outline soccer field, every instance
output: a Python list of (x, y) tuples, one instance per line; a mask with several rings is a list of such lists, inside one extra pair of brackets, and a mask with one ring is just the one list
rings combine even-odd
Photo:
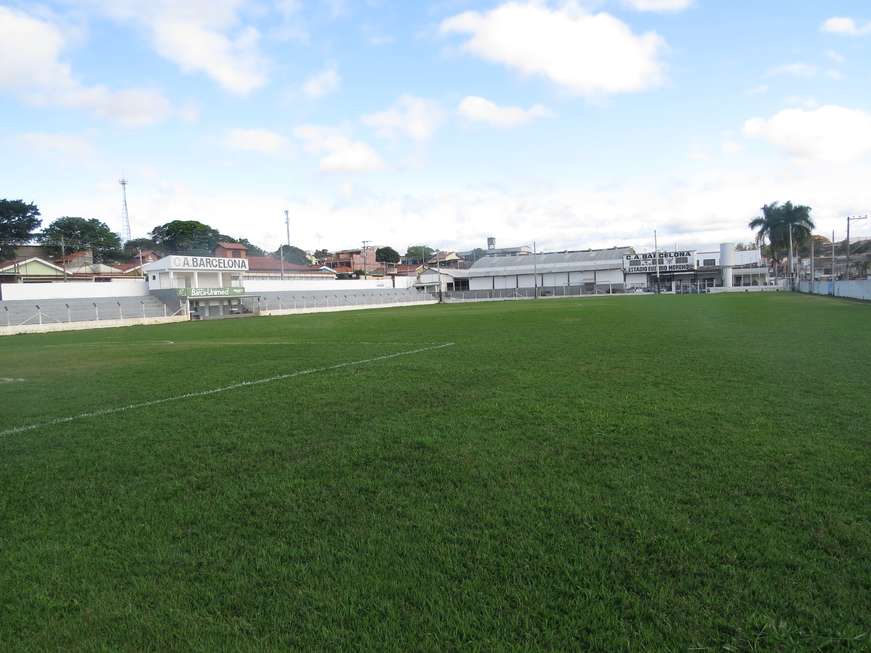
[(1, 338), (0, 349), (0, 650), (179, 650), (675, 650), (868, 650), (871, 622), (871, 305), (789, 294), (769, 295), (622, 297), (451, 305), (277, 318), (258, 318)]

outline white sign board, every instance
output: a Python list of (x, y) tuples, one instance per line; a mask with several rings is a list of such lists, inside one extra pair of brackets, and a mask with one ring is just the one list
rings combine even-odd
[(248, 259), (240, 258), (206, 257), (196, 256), (184, 256), (172, 255), (170, 258), (168, 269), (175, 270), (206, 271), (248, 271)]
[(668, 252), (633, 254), (624, 256), (624, 271), (631, 273), (664, 273), (693, 271), (695, 267), (695, 257), (693, 251), (674, 251)]

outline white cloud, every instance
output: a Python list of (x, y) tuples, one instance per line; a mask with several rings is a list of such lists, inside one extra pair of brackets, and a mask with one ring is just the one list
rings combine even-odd
[(228, 130), (225, 136), (225, 144), (232, 149), (270, 154), (286, 150), (288, 145), (284, 137), (277, 133), (269, 130), (256, 128), (250, 129), (241, 129), (237, 128)]
[(71, 159), (73, 163), (80, 163), (85, 160), (89, 160), (95, 157), (96, 151), (93, 143), (89, 137), (73, 134), (38, 132), (21, 133), (18, 137), (19, 142), (29, 150), (41, 154), (50, 155), (54, 157), (59, 155)]
[(457, 110), (459, 114), (471, 120), (483, 122), (500, 127), (516, 127), (538, 119), (552, 117), (553, 113), (544, 106), (537, 104), (527, 109), (513, 106), (500, 106), (482, 97), (470, 96), (463, 99), (460, 103)]
[(769, 77), (787, 76), (803, 78), (808, 78), (816, 76), (819, 71), (819, 67), (813, 64), (799, 63), (792, 63), (775, 67), (768, 70), (767, 75)]
[(848, 17), (833, 17), (826, 20), (821, 27), (822, 31), (830, 33), (851, 36), (860, 36), (871, 35), (871, 21), (867, 21), (860, 25), (855, 19)]
[(152, 0), (146, 3), (135, 0), (113, 0), (107, 3), (96, 0), (78, 0), (83, 4), (93, 7), (113, 19), (134, 24), (146, 32), (155, 51), (161, 56), (179, 66), (184, 72), (205, 74), (226, 90), (236, 94), (244, 95), (266, 84), (268, 63), (259, 50), (260, 34), (255, 28), (241, 24), (240, 13), (247, 0)]
[(743, 132), (750, 137), (764, 139), (779, 149), (797, 158), (835, 163), (845, 163), (859, 160), (871, 154), (871, 114), (858, 110), (831, 105), (827, 105), (812, 110), (798, 109), (789, 109), (782, 111), (767, 119), (757, 118), (746, 121)]
[(542, 76), (575, 93), (587, 96), (641, 91), (658, 85), (663, 81), (664, 71), (660, 56), (665, 48), (665, 41), (653, 31), (638, 36), (622, 21), (606, 13), (589, 14), (572, 2), (558, 9), (552, 9), (540, 2), (530, 0), (526, 2), (507, 2), (487, 12), (468, 11), (449, 18), (441, 23), (441, 33), (470, 35), (462, 47), (467, 52), (489, 61), (502, 64), (530, 76)]
[(727, 155), (734, 155), (742, 152), (744, 148), (742, 144), (732, 140), (727, 140), (722, 143), (721, 149), (723, 153)]
[(86, 86), (75, 78), (70, 65), (62, 60), (62, 54), (68, 43), (65, 35), (57, 24), (12, 9), (0, 7), (0, 86), (32, 105), (43, 106), (55, 105), (86, 110), (96, 115), (131, 127), (147, 125), (167, 119), (173, 112), (171, 104), (159, 91), (145, 88), (132, 88), (115, 91), (101, 85)]
[(309, 78), (303, 85), (302, 89), (304, 94), (309, 98), (316, 99), (334, 92), (338, 89), (341, 83), (341, 77), (335, 67), (330, 66)]
[(843, 55), (838, 52), (834, 50), (827, 50), (825, 54), (827, 58), (831, 61), (836, 64), (841, 64), (845, 63), (846, 59)]
[(624, 0), (625, 4), (639, 11), (662, 12), (674, 12), (686, 10), (693, 5), (694, 0)]
[(303, 142), (305, 149), (311, 153), (321, 155), (320, 162), (320, 169), (325, 172), (368, 172), (380, 170), (385, 166), (377, 152), (365, 142), (352, 140), (341, 132), (334, 128), (311, 125), (303, 125), (294, 129), (294, 135)]
[(429, 140), (444, 120), (444, 113), (438, 104), (433, 101), (407, 95), (401, 97), (394, 105), (386, 110), (364, 116), (361, 121), (366, 125), (376, 130), (377, 134), (382, 137), (391, 138), (401, 135), (416, 141), (421, 142)]

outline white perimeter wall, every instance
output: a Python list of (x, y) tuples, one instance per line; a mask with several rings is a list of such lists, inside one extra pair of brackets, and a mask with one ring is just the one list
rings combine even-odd
[(125, 279), (108, 282), (85, 282), (23, 283), (3, 284), (0, 288), (0, 296), (5, 301), (22, 300), (70, 299), (85, 298), (120, 297), (140, 297), (148, 294), (145, 279)]
[[(849, 298), (871, 301), (871, 280), (856, 280), (854, 281), (839, 281), (835, 282), (835, 296)], [(812, 290), (808, 281), (801, 281), (799, 287), (802, 292), (812, 292), (815, 294), (832, 295), (831, 281), (814, 282)]]
[[(394, 288), (391, 278), (380, 280), (327, 280), (323, 279), (303, 280), (258, 280), (244, 279), (242, 284), (247, 292), (277, 292), (300, 291), (324, 291), (390, 289)], [(417, 279), (413, 277), (396, 277), (396, 289), (403, 289), (411, 287)]]

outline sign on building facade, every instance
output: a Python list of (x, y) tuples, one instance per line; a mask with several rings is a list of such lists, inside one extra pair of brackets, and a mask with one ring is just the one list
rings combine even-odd
[(673, 251), (668, 252), (632, 254), (624, 256), (624, 271), (631, 273), (663, 273), (691, 271), (695, 270), (695, 251)]

